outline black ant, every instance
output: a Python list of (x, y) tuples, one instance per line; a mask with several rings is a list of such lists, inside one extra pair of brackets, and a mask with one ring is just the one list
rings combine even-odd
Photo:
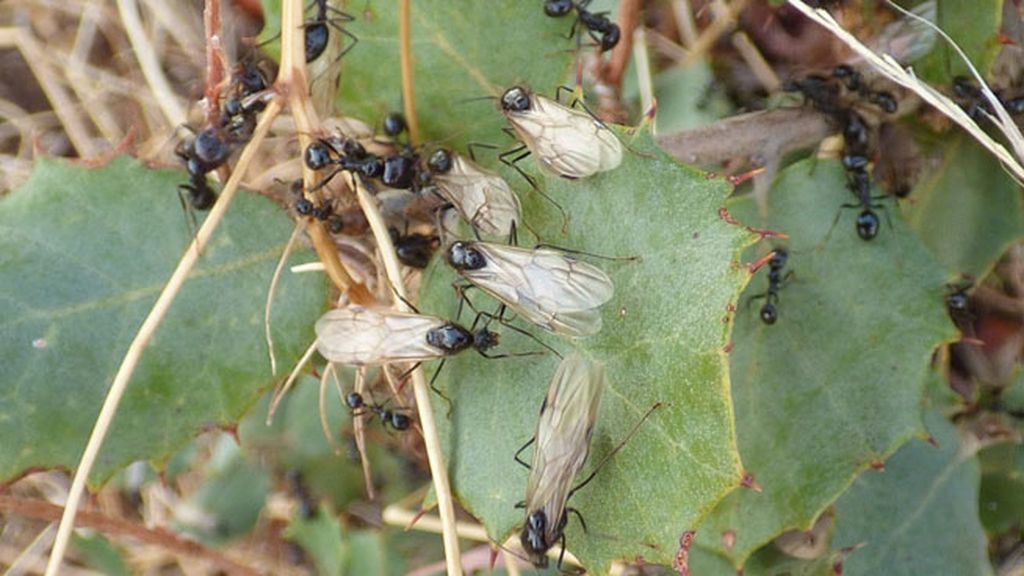
[(855, 204), (844, 204), (841, 208), (862, 208), (856, 220), (856, 228), (859, 237), (867, 242), (877, 236), (879, 229), (879, 218), (873, 209), (880, 208), (884, 210), (884, 206), (875, 202), (878, 198), (871, 196), (871, 177), (867, 170), (869, 162), (868, 158), (870, 133), (866, 121), (855, 111), (847, 110), (843, 133), (845, 142), (842, 162), (848, 178), (848, 186), (859, 201)]
[(783, 277), (782, 270), (786, 264), (789, 254), (782, 248), (775, 250), (769, 262), (768, 280), (769, 284), (766, 292), (754, 296), (749, 300), (764, 298), (765, 302), (761, 308), (759, 314), (762, 321), (768, 325), (775, 324), (777, 316), (778, 293), (782, 285), (793, 273), (792, 270)]
[(440, 238), (436, 236), (417, 233), (400, 233), (397, 229), (392, 227), (389, 231), (399, 260), (407, 266), (419, 269), (425, 269), (429, 263), (440, 242)]
[[(957, 76), (953, 81), (953, 93), (961, 101), (960, 105), (974, 121), (979, 121), (986, 117), (995, 115), (994, 109), (980, 88), (969, 78), (962, 76)], [(1010, 115), (1019, 115), (1024, 114), (1024, 96), (1017, 97), (1012, 99), (1005, 99), (999, 91), (993, 91), (996, 97)]]
[(184, 163), (189, 176), (189, 183), (178, 186), (183, 206), (186, 202), (186, 196), (181, 193), (187, 192), (187, 205), (196, 210), (206, 211), (215, 203), (217, 196), (210, 187), (206, 179), (206, 174), (222, 166), (228, 159), (231, 149), (219, 130), (210, 128), (203, 130), (190, 139), (181, 142), (175, 149), (175, 155)]
[(848, 92), (855, 94), (887, 113), (895, 113), (898, 108), (898, 102), (893, 94), (887, 91), (874, 91), (869, 88), (861, 73), (848, 65), (842, 64), (835, 67), (829, 76), (815, 74), (809, 75), (800, 80), (789, 80), (784, 84), (783, 89), (790, 92), (801, 92), (804, 96), (815, 108), (823, 113), (831, 115), (841, 114), (847, 107), (840, 103), (840, 97), (843, 87)]
[(374, 403), (367, 404), (361, 394), (354, 392), (350, 392), (346, 398), (346, 403), (354, 417), (365, 415), (370, 413), (377, 415), (385, 428), (389, 426), (397, 431), (402, 431), (406, 430), (410, 427), (411, 419), (406, 415), (401, 413), (397, 410), (390, 410), (383, 407), (383, 405)]
[(572, 0), (546, 0), (544, 7), (545, 14), (550, 17), (563, 17), (575, 8), (577, 17), (568, 36), (570, 39), (582, 32), (578, 28), (584, 28), (589, 36), (596, 42), (602, 52), (610, 50), (618, 44), (621, 36), (621, 31), (618, 25), (612, 21), (606, 16), (607, 12), (594, 13), (585, 9), (593, 0), (580, 0), (576, 2)]
[[(352, 40), (351, 44), (344, 48), (339, 55), (338, 60), (357, 44), (359, 39), (338, 23), (348, 23), (355, 20), (352, 16), (335, 8), (328, 6), (327, 0), (313, 0), (310, 6), (315, 6), (316, 14), (314, 18), (304, 24), (305, 56), (306, 64), (316, 60), (327, 48), (330, 37), (329, 27), (334, 29), (343, 34)], [(330, 12), (334, 17), (327, 17)]]

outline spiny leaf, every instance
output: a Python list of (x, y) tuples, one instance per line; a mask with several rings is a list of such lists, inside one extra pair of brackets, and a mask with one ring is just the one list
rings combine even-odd
[[(75, 467), (121, 358), (190, 240), (190, 232), (174, 188), (186, 180), (183, 172), (147, 170), (134, 160), (121, 158), (95, 171), (42, 160), (27, 183), (0, 202), (0, 295), (0, 349), (5, 360), (5, 377), (0, 384), (0, 437), (7, 439), (0, 448), (0, 482), (35, 468)], [(263, 310), (269, 279), (292, 226), (281, 210), (265, 199), (244, 194), (238, 198), (146, 352), (128, 388), (112, 430), (90, 480), (99, 485), (118, 469), (137, 459), (160, 461), (184, 444), (201, 426), (231, 426), (272, 382), (263, 335)], [(324, 301), (324, 284), (320, 278), (286, 277), (281, 284), (272, 320), (282, 366), (292, 363), (312, 334), (311, 326)]]
[(985, 536), (978, 518), (979, 464), (972, 450), (961, 444), (956, 429), (940, 414), (928, 413), (927, 425), (938, 447), (919, 440), (910, 442), (888, 461), (883, 472), (868, 471), (856, 480), (847, 493), (835, 503), (836, 525), (832, 544), (837, 547), (857, 547), (844, 561), (844, 575), (875, 575), (963, 574), (982, 575), (993, 573), (987, 559)]
[[(777, 324), (765, 325), (757, 316), (762, 300), (750, 301), (767, 289), (764, 275), (755, 278), (743, 296), (737, 318), (731, 371), (741, 457), (764, 491), (738, 490), (721, 503), (698, 534), (698, 543), (720, 551), (739, 567), (757, 549), (789, 529), (808, 529), (821, 512), (844, 491), (860, 471), (885, 459), (912, 436), (923, 433), (921, 421), (922, 392), (933, 349), (954, 334), (943, 303), (945, 273), (895, 213), (890, 227), (884, 213), (878, 237), (868, 243), (858, 238), (853, 225), (859, 209), (839, 209), (851, 200), (840, 163), (800, 161), (783, 172), (770, 194), (768, 219), (760, 223), (750, 198), (737, 201), (730, 207), (739, 220), (760, 224), (789, 235), (787, 271), (793, 271), (779, 293)], [(736, 541), (729, 551), (721, 548), (721, 534), (732, 530)], [(894, 213), (892, 206), (878, 212)]]
[[(676, 163), (655, 148), (646, 131), (631, 144), (634, 149), (617, 169), (580, 181), (546, 178), (546, 190), (571, 216), (564, 235), (559, 211), (530, 191), (524, 197), (525, 223), (549, 243), (604, 256), (642, 256), (639, 262), (599, 262), (615, 281), (615, 297), (603, 307), (604, 328), (598, 336), (573, 342), (544, 335), (545, 341), (567, 353), (573, 346), (605, 365), (608, 379), (586, 473), (625, 436), (647, 409), (657, 402), (665, 402), (630, 441), (570, 503), (586, 517), (588, 534), (573, 520), (568, 524), (568, 547), (595, 573), (606, 571), (612, 559), (642, 556), (651, 562), (670, 563), (681, 532), (694, 528), (714, 503), (738, 484), (741, 474), (735, 448), (725, 348), (731, 328), (730, 310), (750, 274), (739, 264), (739, 252), (752, 241), (752, 235), (720, 218), (719, 211), (731, 187)], [(524, 497), (528, 472), (513, 461), (513, 453), (533, 435), (539, 408), (559, 359), (551, 355), (490, 361), (470, 355), (449, 360), (438, 381), (455, 404), (449, 421), (443, 401), (435, 403), (448, 443), (453, 486), (462, 503), (484, 523), (494, 540), (501, 542), (523, 522), (523, 512), (513, 506)], [(453, 315), (457, 303), (450, 286), (454, 274), (439, 262), (424, 277), (423, 311)], [(538, 349), (537, 344), (505, 330), (502, 346), (507, 353)], [(478, 308), (491, 309), (483, 295), (473, 296)]]
[(909, 201), (902, 203), (902, 211), (913, 229), (952, 275), (965, 273), (977, 278), (983, 277), (1008, 248), (1024, 234), (1020, 189), (1011, 176), (1002, 169), (998, 162), (972, 139), (963, 134), (941, 142), (941, 164), (929, 170), (927, 175), (914, 189)]

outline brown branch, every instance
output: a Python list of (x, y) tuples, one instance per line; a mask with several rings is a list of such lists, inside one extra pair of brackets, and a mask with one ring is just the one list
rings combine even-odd
[(622, 0), (619, 6), (618, 24), (622, 35), (619, 42), (613, 50), (610, 60), (605, 67), (602, 75), (604, 82), (614, 87), (617, 92), (621, 91), (622, 79), (631, 57), (634, 33), (639, 17), (642, 0)]
[(770, 160), (796, 150), (812, 147), (833, 131), (824, 116), (805, 108), (783, 108), (745, 114), (729, 118), (708, 126), (655, 137), (656, 141), (666, 152), (684, 163), (703, 166), (719, 164), (731, 159), (746, 158), (757, 164), (763, 164)]
[(208, 126), (219, 126), (220, 109), (219, 105), (220, 93), (225, 77), (224, 65), (226, 60), (221, 43), (221, 33), (220, 0), (206, 0), (204, 11), (204, 25), (206, 37), (206, 53), (207, 65), (206, 69), (205, 102), (206, 106), (205, 115)]
[[(258, 575), (260, 571), (230, 558), (220, 552), (206, 547), (197, 542), (183, 539), (169, 530), (162, 528), (148, 528), (142, 525), (88, 510), (79, 510), (75, 522), (75, 526), (93, 528), (108, 536), (131, 538), (147, 544), (154, 545), (177, 554), (207, 560), (221, 569), (231, 574)], [(24, 517), (51, 522), (60, 520), (63, 510), (60, 506), (41, 500), (0, 495), (0, 511)]]

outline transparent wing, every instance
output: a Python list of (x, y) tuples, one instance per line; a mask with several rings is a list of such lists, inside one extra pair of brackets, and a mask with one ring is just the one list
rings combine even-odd
[(511, 125), (536, 158), (541, 167), (555, 174), (568, 178), (582, 178), (617, 167), (622, 161), (622, 145), (610, 130), (585, 113), (562, 105), (545, 97), (534, 94), (531, 98), (531, 108), (523, 112), (506, 112)]
[(428, 332), (445, 324), (444, 320), (434, 317), (389, 310), (378, 310), (352, 306), (329, 311), (316, 322), (317, 348), (321, 355), (329, 361), (355, 366), (378, 365), (394, 362), (427, 360), (444, 356), (444, 351), (430, 346), (425, 339)]
[(507, 183), (500, 175), (483, 169), (461, 156), (454, 154), (452, 169), (446, 174), (435, 177), (439, 193), (458, 210), (465, 221), (482, 234), (492, 236), (508, 236), (513, 224), (521, 221), (521, 207), (518, 199)]
[(589, 336), (597, 333), (601, 327), (601, 318), (596, 308), (611, 299), (614, 289), (611, 279), (599, 268), (573, 258), (560, 251), (542, 248), (533, 250), (490, 243), (476, 242), (470, 244), (483, 255), (487, 262), (485, 267), (475, 270), (459, 270), (460, 274), (473, 284), (504, 303), (522, 317), (554, 333), (572, 336)]
[(547, 519), (546, 541), (553, 542), (557, 539), (557, 532), (572, 485), (587, 457), (605, 378), (602, 366), (588, 362), (579, 353), (572, 353), (561, 362), (552, 379), (539, 419), (535, 437), (535, 446), (526, 495), (527, 514), (543, 508)]

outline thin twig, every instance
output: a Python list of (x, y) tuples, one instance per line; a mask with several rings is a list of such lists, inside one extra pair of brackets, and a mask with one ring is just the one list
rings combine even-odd
[[(443, 530), (443, 539), (449, 576), (458, 576), (462, 574), (453, 501), (442, 449), (432, 407), (429, 388), (421, 367), (416, 367), (412, 373), (413, 389), (422, 430)], [(373, 233), (388, 281), (400, 297), (395, 305), (410, 312), (408, 305), (396, 252), (386, 225), (375, 200), (356, 177), (349, 174), (350, 187), (356, 191), (358, 200)]]
[(411, 40), (411, 13), (410, 0), (399, 0), (399, 29), (400, 51), (400, 63), (402, 84), (403, 106), (404, 112), (409, 129), (410, 142), (415, 147), (420, 141), (420, 132), (416, 110), (415, 95), (414, 91)]
[(297, 239), (305, 228), (304, 222), (299, 222), (295, 226), (284, 249), (275, 269), (268, 292), (265, 307), (264, 325), (265, 329), (265, 335), (271, 367), (272, 375), (276, 376), (277, 372), (277, 365), (273, 342), (271, 327), (271, 315), (273, 299), (284, 267), (287, 262), (288, 257)]
[(317, 349), (316, 340), (313, 341), (296, 364), (286, 380), (274, 393), (269, 404), (266, 425), (269, 426), (273, 423), (273, 418), (280, 403), (283, 398), (297, 379), (302, 369), (309, 361)]
[(832, 131), (825, 117), (806, 108), (782, 108), (773, 110), (755, 112), (731, 117), (707, 126), (675, 133), (656, 136), (656, 141), (666, 152), (685, 163), (704, 166), (718, 164), (734, 158), (753, 159), (756, 165), (788, 152), (813, 146), (819, 142)]
[(146, 35), (140, 17), (136, 0), (117, 0), (118, 9), (126, 33), (139, 63), (140, 68), (159, 106), (170, 126), (177, 126), (185, 123), (188, 115), (170, 85), (163, 71), (154, 49)]
[[(143, 525), (95, 512), (83, 510), (79, 513), (75, 523), (79, 526), (96, 529), (107, 536), (130, 538), (143, 543), (157, 546), (165, 550), (188, 557), (203, 559), (232, 574), (247, 574), (258, 575), (260, 571), (230, 558), (218, 551), (207, 547), (197, 542), (181, 538), (175, 533), (163, 528), (149, 528)], [(61, 508), (57, 505), (45, 501), (5, 495), (0, 495), (0, 511), (22, 517), (54, 522), (61, 517)]]
[(207, 126), (219, 126), (221, 88), (225, 77), (225, 58), (221, 42), (221, 33), (220, 0), (205, 0), (203, 16), (206, 41), (206, 79), (204, 95), (205, 114)]
[(59, 569), (71, 535), (78, 506), (85, 489), (85, 485), (130, 379), (142, 355), (198, 259), (225, 215), (239, 188), (239, 183), (269, 130), (271, 124), (281, 109), (280, 99), (273, 99), (260, 119), (252, 139), (242, 152), (235, 170), (190, 246), (183, 255), (178, 265), (132, 342), (120, 366), (98, 416), (74, 476), (56, 539), (47, 565), (46, 576), (56, 576)]
[[(369, 461), (366, 449), (366, 419), (354, 416), (352, 420), (357, 449), (360, 455), (365, 487), (366, 487), (368, 499), (372, 501), (376, 499), (376, 493)], [(354, 391), (361, 395), (365, 395), (365, 379), (366, 374), (364, 366), (356, 369), (355, 381), (353, 387)], [(380, 369), (386, 371), (386, 366)], [(342, 396), (339, 388), (339, 396)]]
[[(385, 508), (382, 513), (382, 519), (385, 524), (393, 526), (401, 527), (407, 530), (414, 530), (432, 533), (441, 533), (443, 526), (440, 518), (434, 516), (406, 510), (396, 505), (392, 505)], [(478, 524), (467, 522), (455, 522), (455, 529), (459, 538), (480, 542), (491, 542), (485, 528)], [(577, 566), (582, 566), (578, 559), (569, 551), (565, 551), (564, 559), (566, 563)], [(560, 547), (553, 547), (548, 553), (548, 557), (557, 558), (561, 553)], [(517, 545), (514, 536), (505, 542), (505, 546), (512, 547)]]

